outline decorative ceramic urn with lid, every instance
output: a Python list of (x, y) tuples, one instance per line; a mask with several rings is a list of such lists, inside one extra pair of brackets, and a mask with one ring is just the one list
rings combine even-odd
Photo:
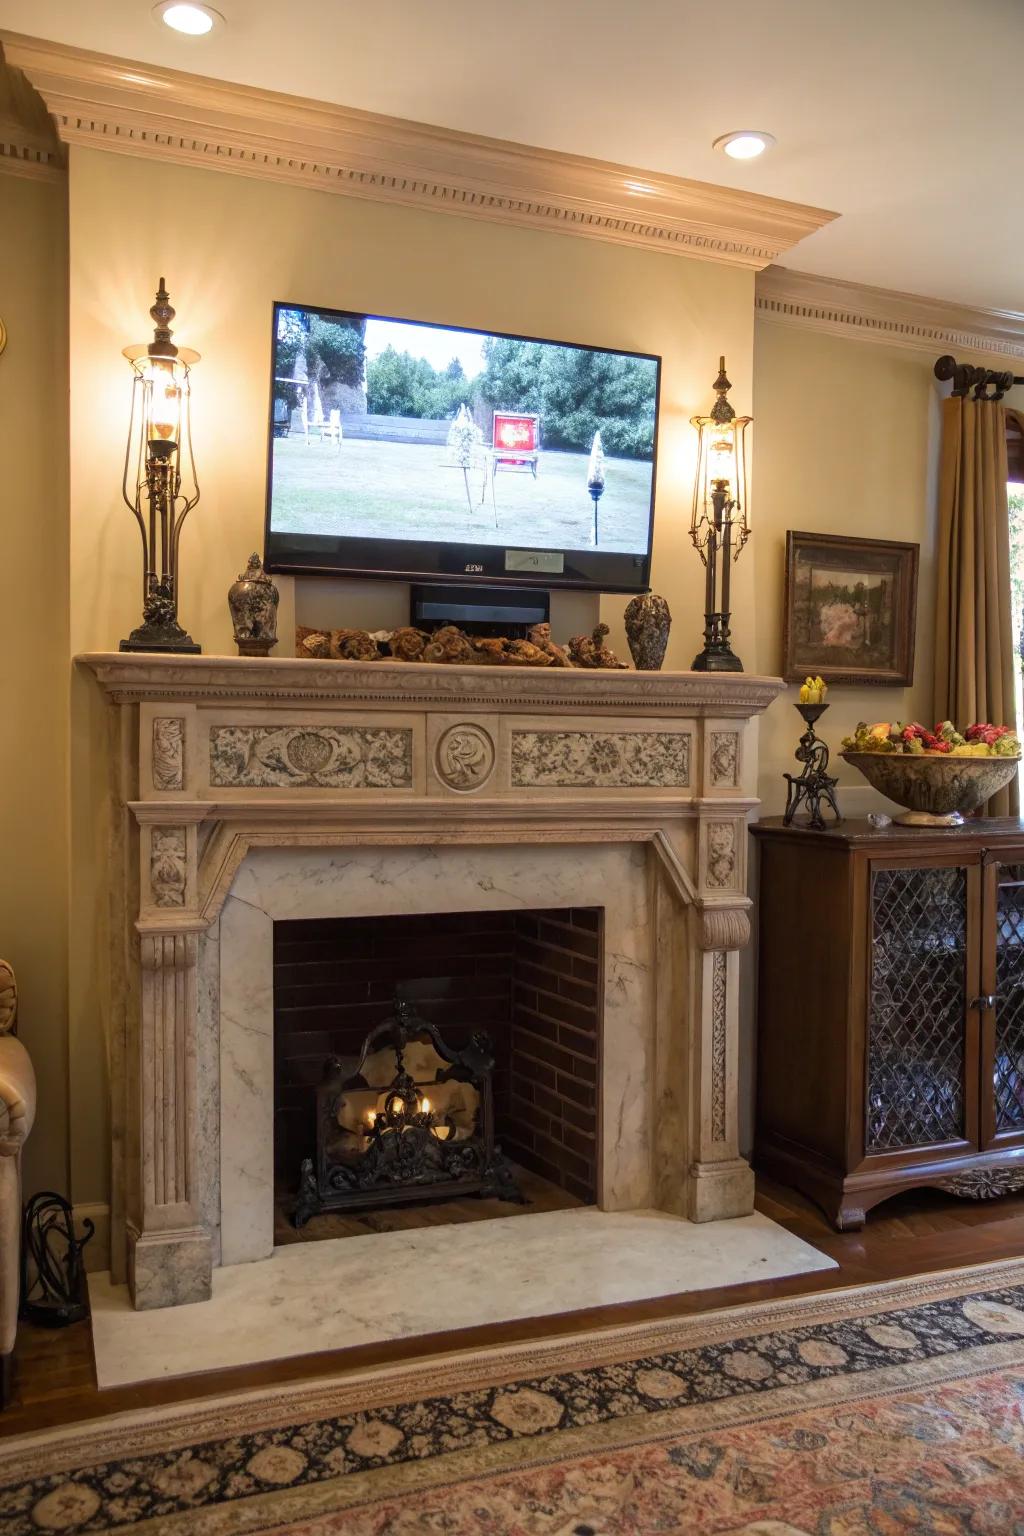
[(671, 624), (671, 614), (666, 600), (657, 595), (650, 593), (632, 598), (625, 608), (624, 619), (628, 645), (637, 670), (660, 670), (665, 657)]
[(235, 640), (240, 656), (267, 656), (277, 643), (277, 616), (280, 593), (270, 576), (264, 571), (259, 555), (254, 552), (250, 557), (246, 569), (231, 586), (228, 593), (228, 602), (232, 620)]

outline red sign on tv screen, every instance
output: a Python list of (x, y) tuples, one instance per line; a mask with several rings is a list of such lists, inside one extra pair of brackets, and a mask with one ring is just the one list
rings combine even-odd
[(538, 432), (539, 418), (535, 415), (516, 414), (504, 412), (495, 412), (493, 419), (493, 447), (498, 450), (512, 454), (519, 453), (531, 453), (539, 449)]

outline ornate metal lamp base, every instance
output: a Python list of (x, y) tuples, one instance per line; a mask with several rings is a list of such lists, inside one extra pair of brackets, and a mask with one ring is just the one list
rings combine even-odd
[(827, 704), (806, 705), (797, 703), (796, 707), (807, 728), (801, 738), (795, 754), (796, 760), (804, 765), (798, 777), (787, 773), (783, 775), (787, 782), (787, 802), (783, 820), (786, 826), (791, 825), (801, 805), (805, 805), (809, 813), (809, 826), (815, 830), (825, 830), (826, 824), (822, 811), (822, 801), (828, 805), (838, 822), (842, 820), (835, 796), (837, 778), (828, 774), (829, 750), (826, 744), (815, 736), (814, 724), (827, 708)]
[(698, 672), (743, 672), (744, 668), (739, 657), (726, 644), (721, 647), (702, 651), (693, 661), (691, 670)]
[(192, 654), (201, 654), (201, 648), (181, 626), (177, 618), (175, 599), (171, 595), (169, 587), (158, 585), (150, 593), (145, 603), (143, 623), (132, 631), (128, 639), (120, 642), (120, 652), (154, 652)]
[(176, 626), (178, 633), (174, 635), (168, 635), (158, 628), (144, 624), (131, 632), (129, 638), (120, 642), (119, 647), (120, 652), (155, 652), (193, 654), (201, 654), (202, 649), (180, 626)]
[(740, 658), (733, 652), (730, 642), (730, 612), (705, 612), (704, 648), (694, 659), (691, 670), (698, 672), (740, 672), (744, 670)]

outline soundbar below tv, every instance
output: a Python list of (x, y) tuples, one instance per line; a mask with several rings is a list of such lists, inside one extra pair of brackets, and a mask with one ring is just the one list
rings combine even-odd
[(268, 465), (265, 564), (272, 571), (355, 575), (414, 581), (427, 578), (635, 593), (649, 588), (661, 360), (654, 356), (277, 302), (274, 307)]

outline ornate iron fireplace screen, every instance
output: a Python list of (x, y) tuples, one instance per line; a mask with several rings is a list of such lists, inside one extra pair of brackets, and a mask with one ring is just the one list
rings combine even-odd
[(520, 1201), (521, 1197), (508, 1164), (494, 1138), (493, 1091), (494, 1059), (489, 1036), (478, 1031), (464, 1050), (451, 1050), (435, 1026), (418, 1016), (407, 1001), (398, 999), (392, 1015), (366, 1035), (355, 1072), (346, 1074), (345, 1062), (335, 1055), (327, 1059), (316, 1097), (316, 1160), (303, 1160), (293, 1221), (300, 1228), (313, 1214), (476, 1194)]

